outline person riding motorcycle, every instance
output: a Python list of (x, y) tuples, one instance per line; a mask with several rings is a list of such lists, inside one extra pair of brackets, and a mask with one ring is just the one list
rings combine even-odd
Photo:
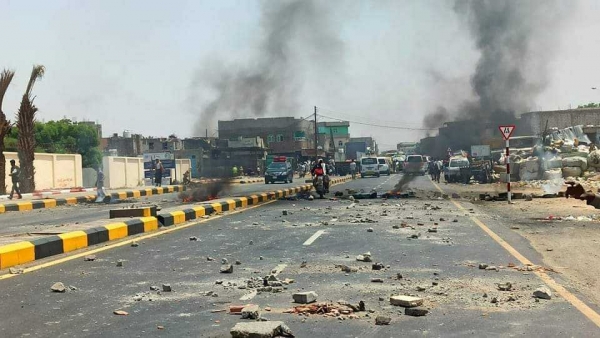
[(319, 176), (323, 176), (323, 183), (325, 192), (328, 193), (329, 191), (329, 177), (327, 174), (327, 167), (325, 163), (324, 163), (322, 159), (319, 159), (319, 160), (311, 170), (311, 173), (314, 177), (313, 182), (316, 183), (316, 181)]

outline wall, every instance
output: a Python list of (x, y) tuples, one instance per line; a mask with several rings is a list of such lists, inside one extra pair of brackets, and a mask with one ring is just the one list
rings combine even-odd
[(516, 131), (520, 136), (519, 129), (521, 129), (530, 135), (538, 135), (542, 133), (546, 127), (546, 121), (547, 123), (548, 129), (555, 128), (561, 129), (578, 125), (600, 125), (600, 109), (596, 108), (587, 108), (583, 109), (577, 109), (550, 111), (533, 112), (522, 114), (520, 120), (517, 124)]
[[(35, 178), (36, 190), (60, 188), (82, 187), (82, 162), (81, 155), (77, 154), (62, 154), (40, 153), (35, 153), (34, 168), (35, 166)], [(11, 186), (11, 179), (9, 175), (10, 171), (10, 160), (14, 159), (20, 167), (17, 152), (4, 152), (6, 159), (6, 184), (9, 191)]]
[(110, 189), (123, 188), (131, 188), (143, 185), (144, 169), (143, 158), (137, 157), (119, 157), (105, 156), (103, 159), (103, 171), (105, 175), (104, 187)]
[(189, 159), (176, 159), (175, 179), (179, 182), (183, 182), (183, 175), (186, 171), (190, 170), (190, 174), (191, 172), (191, 160)]

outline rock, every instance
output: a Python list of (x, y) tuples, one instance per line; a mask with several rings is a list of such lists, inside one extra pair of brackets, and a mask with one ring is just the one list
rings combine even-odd
[(196, 236), (192, 236), (188, 238), (190, 239), (188, 240), (193, 241), (198, 241), (198, 238)]
[(389, 325), (391, 321), (391, 319), (390, 317), (382, 316), (377, 316), (375, 320), (375, 324), (378, 325)]
[(241, 265), (242, 264), (241, 261), (237, 260), (235, 262), (236, 265)]
[(525, 201), (531, 201), (533, 200), (533, 196), (530, 194), (526, 194), (525, 197)]
[(498, 303), (498, 301), (497, 297), (493, 297), (491, 300), (491, 303), (496, 304), (494, 303)]
[(210, 257), (205, 258), (208, 260), (206, 261), (214, 261), (214, 258)]
[(226, 258), (222, 258), (221, 263), (222, 264), (228, 264), (228, 260)]
[(223, 264), (220, 269), (220, 273), (232, 273), (233, 271), (233, 265), (229, 264)]
[(373, 228), (369, 228), (368, 227), (367, 232), (374, 232), (374, 229)]
[(126, 316), (128, 315), (128, 312), (121, 310), (117, 310), (113, 311), (113, 314), (117, 315)]
[(253, 245), (254, 244), (252, 240), (249, 242), (249, 245)]
[(488, 265), (484, 263), (480, 263), (479, 265), (479, 269), (485, 269), (489, 266)]
[(361, 255), (356, 256), (356, 259), (357, 261), (370, 262), (372, 261), (370, 252), (368, 252)]
[(308, 199), (309, 201), (313, 201), (314, 200), (314, 196), (310, 195), (309, 194)]
[(288, 215), (288, 211), (287, 210), (283, 210), (282, 213), (283, 216), (287, 216)]
[(428, 231), (430, 233), (437, 233), (437, 228), (429, 228)]
[(498, 289), (498, 290), (503, 291), (510, 291), (512, 288), (512, 284), (509, 282), (505, 282), (507, 283), (501, 283), (497, 285)]
[(238, 323), (230, 330), (231, 338), (262, 338), (285, 337), (294, 337), (290, 329), (281, 321), (267, 321), (265, 322), (248, 322)]
[(157, 291), (160, 289), (156, 286), (150, 286), (150, 290), (153, 291)]
[(123, 267), (123, 262), (122, 260), (118, 260), (116, 263), (116, 266), (119, 267)]
[(426, 291), (427, 288), (423, 286), (418, 286), (417, 285), (416, 290), (420, 292)]
[(423, 303), (423, 299), (418, 297), (400, 295), (398, 296), (391, 296), (390, 299), (390, 304), (392, 305), (406, 307), (414, 307), (421, 306)]
[(18, 268), (13, 267), (9, 268), (9, 273), (12, 274), (22, 274), (24, 272), (22, 268)]
[(131, 244), (131, 247), (137, 247), (140, 245), (135, 241), (134, 240)]
[(392, 228), (395, 229), (400, 229), (400, 226), (398, 225), (393, 225)]
[(96, 259), (96, 255), (88, 255), (84, 257), (84, 261), (95, 261)]
[(312, 291), (308, 291), (310, 292), (301, 292), (293, 294), (293, 296), (294, 302), (302, 304), (306, 304), (311, 303), (316, 301), (318, 296), (316, 292)]
[(552, 293), (550, 289), (547, 287), (545, 286), (541, 286), (533, 292), (533, 296), (536, 298), (543, 299), (547, 299), (547, 300), (551, 299), (552, 295)]
[(385, 267), (382, 263), (378, 262), (374, 264), (372, 264), (372, 270), (381, 270)]
[(171, 292), (172, 290), (171, 285), (169, 284), (163, 284), (162, 287), (163, 292)]
[(259, 256), (259, 260), (263, 260), (264, 259), (263, 256)]
[(403, 279), (403, 275), (401, 273), (397, 273), (396, 278), (399, 279)]
[(371, 278), (371, 282), (378, 283), (382, 283), (384, 282), (383, 279), (379, 278)]
[(260, 309), (258, 305), (255, 305), (251, 304), (253, 305), (248, 305), (244, 307), (241, 311), (241, 318), (244, 319), (251, 319), (255, 320), (259, 318), (260, 316)]
[(428, 310), (424, 308), (419, 307), (416, 307), (412, 308), (405, 308), (405, 315), (418, 317), (419, 316), (424, 316), (428, 314)]
[(458, 222), (458, 219), (453, 219), (453, 222), (456, 223)]
[(305, 268), (307, 265), (307, 261), (303, 261), (300, 266), (300, 268)]
[(63, 283), (61, 282), (56, 282), (51, 286), (51, 290), (54, 292), (62, 293), (66, 292), (66, 289)]

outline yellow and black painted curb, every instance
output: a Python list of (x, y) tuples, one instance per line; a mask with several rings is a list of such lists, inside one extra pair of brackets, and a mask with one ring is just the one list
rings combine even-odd
[[(276, 199), (291, 196), (299, 192), (312, 190), (312, 185), (307, 184), (297, 187), (262, 193), (244, 197), (238, 197), (219, 202), (202, 204), (186, 209), (160, 214), (156, 217), (142, 217), (79, 231), (68, 232), (63, 234), (49, 236), (29, 241), (24, 241), (0, 246), (0, 270), (52, 256), (65, 253), (98, 244), (142, 233), (158, 230), (159, 227), (175, 225), (217, 212), (231, 211), (237, 208), (243, 208)], [(332, 178), (331, 185), (339, 184), (348, 181), (351, 177)]]
[[(87, 195), (85, 196), (67, 198), (44, 199), (16, 202), (14, 203), (0, 204), (0, 214), (13, 211), (27, 211), (31, 210), (53, 208), (59, 206), (71, 204), (90, 203), (96, 201), (98, 195)], [(113, 200), (117, 200), (129, 198), (138, 198), (142, 197), (184, 191), (185, 187), (181, 185), (175, 185), (177, 186), (157, 187), (151, 188), (117, 192), (108, 195)]]

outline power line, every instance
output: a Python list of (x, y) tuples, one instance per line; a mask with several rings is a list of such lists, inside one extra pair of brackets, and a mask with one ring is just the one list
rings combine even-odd
[(369, 126), (376, 127), (393, 129), (406, 130), (424, 131), (428, 131), (437, 130), (437, 128), (419, 128), (403, 127), (386, 125), (382, 125), (370, 123), (361, 122), (348, 120), (349, 119), (344, 119), (328, 116), (323, 115), (321, 114), (317, 114), (317, 115), (322, 117), (339, 121), (345, 121), (350, 122), (356, 124)]
[[(347, 115), (352, 117), (359, 118), (364, 118), (364, 115), (351, 114), (345, 111), (343, 112), (336, 111), (332, 109), (328, 108), (318, 107), (320, 110), (324, 110), (337, 114), (341, 114), (345, 116)], [(403, 122), (388, 120), (384, 120), (380, 119), (379, 122), (382, 123), (401, 123), (409, 125), (420, 125), (417, 123)], [(414, 127), (417, 128), (419, 127)]]

